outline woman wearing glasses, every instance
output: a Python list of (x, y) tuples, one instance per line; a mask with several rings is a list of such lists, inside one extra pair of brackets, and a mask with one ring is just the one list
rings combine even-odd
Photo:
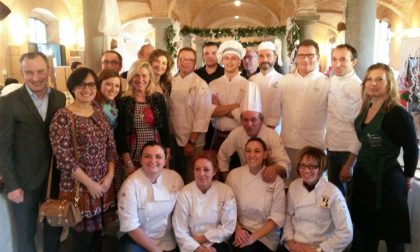
[(352, 224), (346, 202), (340, 190), (321, 176), (328, 166), (328, 161), (327, 157), (323, 151), (314, 147), (304, 147), (300, 152), (298, 158), (298, 175), (301, 177), (293, 181), (290, 185), (287, 197), (286, 217), (285, 222), (282, 239), (288, 251), (311, 251), (315, 252), (322, 251), (335, 252), (343, 251), (352, 239)]
[[(80, 183), (80, 198), (78, 205), (81, 211), (82, 221), (70, 230), (74, 241), (74, 246), (71, 251), (101, 251), (103, 225), (113, 221), (116, 217), (115, 196), (112, 184), (115, 161), (117, 157), (112, 129), (105, 115), (100, 107), (93, 104), (97, 91), (98, 80), (94, 71), (87, 68), (77, 68), (69, 77), (67, 81), (67, 87), (74, 98), (74, 102), (67, 106), (67, 108), (58, 110), (51, 121), (50, 128), (50, 138), (54, 155), (57, 161), (57, 166), (61, 171), (59, 198), (74, 201), (76, 180)], [(73, 145), (71, 129), (72, 125), (71, 115), (74, 119), (76, 132), (75, 136), (77, 147)], [(75, 150), (78, 154), (79, 158), (76, 157)]]
[(283, 227), (284, 221), (285, 197), (283, 181), (278, 175), (272, 184), (264, 182), (261, 175), (264, 169), (268, 156), (268, 150), (264, 141), (257, 137), (251, 137), (245, 145), (245, 159), (247, 164), (231, 171), (227, 178), (226, 183), (231, 187), (237, 201), (238, 217), (233, 241), (234, 251), (247, 252), (267, 252), (276, 250), (280, 240), (280, 228)]

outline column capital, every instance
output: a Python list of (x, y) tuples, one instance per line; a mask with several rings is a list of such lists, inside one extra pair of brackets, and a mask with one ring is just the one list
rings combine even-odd
[(317, 23), (320, 18), (320, 15), (312, 14), (310, 15), (298, 15), (294, 17), (295, 21), (299, 27), (300, 30), (301, 40), (306, 39), (312, 39), (314, 27)]
[(165, 29), (171, 25), (172, 21), (172, 19), (165, 17), (155, 17), (148, 19), (148, 23), (152, 25), (155, 29)]
[(298, 15), (294, 18), (297, 23), (299, 22), (302, 23), (311, 23), (318, 22), (320, 19), (320, 15), (314, 14), (310, 14), (312, 15)]
[(149, 24), (151, 24), (155, 29), (155, 47), (159, 49), (167, 50), (167, 47), (165, 37), (166, 31), (168, 27), (172, 24), (172, 19), (165, 17), (154, 17), (149, 19), (148, 20)]

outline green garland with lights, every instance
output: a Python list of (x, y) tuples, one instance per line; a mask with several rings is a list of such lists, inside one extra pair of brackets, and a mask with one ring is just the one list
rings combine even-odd
[(172, 24), (166, 29), (165, 38), (166, 45), (167, 49), (167, 52), (174, 58), (176, 58), (178, 43), (172, 40), (176, 37), (174, 26), (173, 28), (173, 24)]
[(180, 31), (181, 35), (193, 34), (197, 36), (209, 38), (217, 38), (215, 39), (226, 37), (255, 37), (274, 36), (278, 37), (279, 36), (286, 33), (286, 26), (274, 27), (257, 27), (235, 28), (231, 28), (209, 29), (195, 28), (187, 26), (183, 26)]
[[(286, 26), (268, 27), (263, 27), (259, 26), (257, 27), (235, 28), (226, 28), (214, 29), (200, 28), (187, 26), (183, 26), (180, 30), (180, 34), (184, 36), (192, 34), (198, 36), (205, 38), (218, 39), (226, 37), (232, 37), (239, 41), (241, 37), (242, 38), (259, 37), (259, 38), (272, 36), (273, 37), (279, 37), (283, 35), (287, 36), (286, 39), (289, 56), (293, 52), (296, 47), (296, 41), (299, 41), (300, 37), (299, 32), (299, 28), (296, 23), (292, 19), (292, 25), (290, 30), (288, 32)], [(178, 43), (173, 41), (173, 39), (176, 35), (172, 24), (167, 28), (165, 37), (167, 48), (167, 50), (174, 58), (177, 50)], [(250, 42), (241, 42), (245, 47), (254, 46), (258, 45), (261, 41), (254, 41)]]

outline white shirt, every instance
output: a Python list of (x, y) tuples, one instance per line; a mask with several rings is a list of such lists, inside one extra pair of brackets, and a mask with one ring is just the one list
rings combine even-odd
[(361, 146), (356, 134), (354, 126), (354, 121), (360, 111), (362, 103), (361, 88), (361, 81), (354, 71), (353, 71), (342, 77), (336, 76), (332, 76), (330, 79), (330, 88), (328, 96), (328, 113), (327, 120), (326, 143), (328, 149), (332, 151), (343, 151), (350, 152), (354, 154), (357, 154)]
[(118, 213), (120, 225), (120, 231), (124, 233), (140, 228), (155, 242), (160, 249), (165, 250), (173, 250), (176, 246), (175, 238), (173, 233), (171, 220), (172, 212), (175, 206), (177, 196), (183, 186), (183, 182), (180, 176), (175, 171), (167, 169), (163, 169), (162, 173), (158, 178), (156, 183), (152, 184), (146, 176), (142, 169), (138, 169), (125, 180), (119, 192), (118, 199)]
[(195, 180), (184, 187), (179, 195), (172, 220), (175, 234), (177, 242), (180, 248), (181, 252), (190, 252), (200, 247), (199, 243), (193, 239), (193, 236), (200, 235), (204, 235), (209, 242), (202, 245), (209, 247), (215, 243), (220, 243), (230, 238), (235, 230), (237, 217), (237, 210), (235, 198), (232, 191), (229, 186), (218, 181), (213, 181), (211, 188), (204, 194), (200, 190), (197, 186)]
[[(262, 107), (262, 112), (265, 118), (270, 117), (269, 113), (271, 112), (271, 97), (273, 92), (275, 92), (274, 85), (283, 78), (284, 75), (278, 73), (273, 67), (270, 72), (269, 72), (265, 75), (261, 72), (258, 73), (250, 77), (250, 80), (255, 83), (256, 83), (260, 90)], [(271, 125), (274, 126), (276, 125)]]
[[(172, 79), (172, 87), (170, 97), (170, 120), (172, 124), (178, 146), (185, 146), (187, 143), (192, 132), (200, 132), (204, 133), (207, 131), (211, 116), (215, 107), (212, 103), (211, 96), (207, 83), (199, 77), (196, 73), (193, 72), (183, 78), (179, 74)], [(200, 135), (196, 142), (196, 146), (199, 147), (204, 146), (205, 143), (204, 134), (200, 134)]]
[(276, 87), (276, 92), (271, 100), (272, 106), (272, 115), (276, 115), (266, 119), (266, 125), (278, 125), (280, 118), (282, 123), (281, 136), (286, 148), (300, 149), (309, 145), (323, 149), (324, 145), (327, 115), (327, 102), (329, 86), (329, 81), (325, 75), (316, 70), (303, 77), (298, 73), (290, 73), (285, 76), (273, 87)]
[(252, 232), (254, 232), (263, 227), (264, 223), (270, 218), (277, 226), (274, 230), (259, 240), (261, 242), (271, 250), (276, 250), (280, 240), (280, 228), (283, 227), (285, 210), (285, 200), (284, 185), (282, 179), (278, 175), (273, 183), (267, 183), (262, 180), (261, 173), (263, 169), (257, 174), (255, 175), (249, 171), (249, 167), (246, 165), (232, 170), (228, 175), (226, 182), (232, 189), (237, 200), (238, 212), (238, 223), (244, 228)]
[[(244, 79), (239, 73), (231, 80), (225, 75), (209, 83), (209, 87), (212, 94), (218, 95), (221, 105), (236, 104), (242, 104), (246, 94), (248, 90), (248, 80)], [(241, 111), (239, 107), (231, 112), (234, 118), (226, 117), (228, 116), (218, 117), (212, 117), (212, 123), (215, 128), (221, 131), (230, 131), (241, 125), (240, 124), (240, 115)]]
[[(236, 151), (240, 159), (242, 165), (246, 165), (245, 156), (245, 146), (250, 137), (246, 132), (243, 126), (241, 126), (232, 131), (225, 140), (221, 146), (219, 150), (217, 155), (219, 170), (222, 172), (228, 172), (231, 155)], [(288, 175), (290, 172), (290, 161), (284, 149), (283, 143), (279, 137), (274, 130), (264, 125), (263, 124), (257, 136), (263, 140), (266, 143), (271, 161), (275, 164), (282, 167), (286, 168)]]
[(286, 220), (284, 227), (282, 241), (293, 240), (306, 244), (319, 245), (323, 251), (332, 252), (342, 252), (352, 240), (353, 236), (353, 232), (352, 223), (346, 202), (341, 192), (331, 183), (322, 178), (318, 182), (310, 193), (303, 185), (303, 180), (299, 178), (291, 182), (287, 196)]

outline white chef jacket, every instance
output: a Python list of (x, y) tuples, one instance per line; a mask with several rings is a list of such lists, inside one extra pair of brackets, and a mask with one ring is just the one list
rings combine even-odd
[[(245, 156), (245, 146), (250, 137), (246, 132), (243, 126), (241, 126), (232, 131), (223, 143), (220, 148), (217, 155), (219, 169), (221, 172), (225, 172), (229, 171), (229, 165), (232, 154), (236, 151), (240, 159), (242, 165), (246, 165)], [(271, 161), (275, 164), (283, 167), (287, 169), (287, 173), (290, 174), (290, 161), (284, 149), (283, 143), (281, 139), (274, 130), (264, 125), (263, 124), (257, 136), (263, 140), (266, 143)]]
[(172, 212), (175, 206), (177, 196), (183, 185), (182, 177), (174, 171), (167, 169), (163, 169), (162, 173), (158, 178), (156, 183), (152, 184), (146, 176), (142, 169), (138, 169), (125, 180), (119, 192), (118, 199), (118, 213), (120, 225), (120, 232), (125, 233), (140, 228), (157, 244), (160, 249), (165, 250), (171, 250), (175, 248), (176, 244), (171, 222)]
[[(201, 132), (203, 133), (207, 131), (211, 116), (215, 107), (212, 103), (211, 96), (207, 83), (203, 80), (194, 72), (193, 72), (183, 78), (179, 74), (172, 79), (172, 86), (169, 100), (170, 104), (170, 120), (172, 124), (178, 146), (185, 146), (188, 142), (191, 132)], [(204, 134), (200, 134), (200, 135), (196, 142), (196, 146), (199, 147), (204, 146), (205, 143)]]
[(286, 219), (283, 232), (282, 241), (293, 240), (303, 243), (317, 245), (321, 247), (322, 251), (331, 252), (342, 252), (352, 240), (353, 236), (353, 232), (352, 223), (346, 202), (342, 194), (336, 186), (321, 177), (314, 189), (310, 193), (303, 185), (303, 180), (299, 178), (293, 181), (290, 185), (287, 196)]
[(343, 151), (350, 152), (354, 154), (357, 154), (361, 146), (356, 134), (354, 126), (354, 121), (360, 111), (362, 103), (361, 86), (362, 82), (354, 71), (353, 71), (342, 77), (338, 76), (332, 76), (330, 79), (330, 88), (328, 96), (328, 113), (327, 120), (326, 143), (328, 149), (332, 151)]
[(276, 91), (271, 100), (272, 106), (272, 111), (271, 115), (276, 115), (265, 119), (267, 125), (278, 125), (280, 118), (282, 123), (281, 136), (286, 148), (299, 149), (309, 145), (323, 149), (324, 145), (327, 115), (327, 102), (329, 86), (329, 81), (325, 75), (316, 70), (303, 77), (298, 73), (290, 73), (285, 76), (275, 85)]
[[(231, 80), (225, 75), (219, 78), (214, 80), (209, 83), (209, 87), (212, 94), (217, 94), (222, 105), (235, 104), (242, 104), (248, 90), (248, 80), (243, 77), (239, 73)], [(240, 115), (241, 111), (239, 107), (231, 111), (234, 118), (226, 117), (228, 116), (218, 117), (212, 117), (212, 123), (215, 128), (221, 131), (230, 131), (241, 125), (240, 124)]]
[[(250, 77), (250, 80), (255, 83), (256, 83), (260, 90), (261, 97), (262, 111), (263, 114), (265, 118), (270, 117), (272, 117), (268, 114), (271, 112), (271, 106), (272, 94), (275, 93), (274, 85), (283, 78), (284, 75), (283, 75), (279, 73), (273, 68), (272, 67), (271, 71), (264, 75), (262, 72), (260, 72)], [(275, 126), (277, 125), (273, 125), (271, 126)]]
[(218, 181), (213, 181), (211, 188), (204, 194), (200, 190), (197, 186), (195, 180), (183, 188), (179, 195), (172, 219), (175, 236), (181, 252), (191, 252), (200, 247), (199, 243), (195, 241), (192, 237), (196, 235), (204, 235), (209, 242), (202, 245), (209, 247), (215, 243), (220, 243), (230, 238), (235, 230), (237, 217), (237, 209), (234, 195), (230, 187)]
[(236, 198), (238, 207), (238, 223), (244, 228), (252, 232), (254, 232), (262, 227), (267, 220), (271, 219), (277, 226), (274, 230), (259, 240), (261, 242), (271, 250), (276, 250), (277, 247), (280, 241), (280, 228), (284, 226), (285, 210), (285, 197), (283, 180), (278, 175), (273, 183), (267, 183), (263, 181), (261, 174), (263, 169), (255, 175), (250, 172), (247, 164), (231, 171), (228, 175), (226, 182), (232, 189)]

